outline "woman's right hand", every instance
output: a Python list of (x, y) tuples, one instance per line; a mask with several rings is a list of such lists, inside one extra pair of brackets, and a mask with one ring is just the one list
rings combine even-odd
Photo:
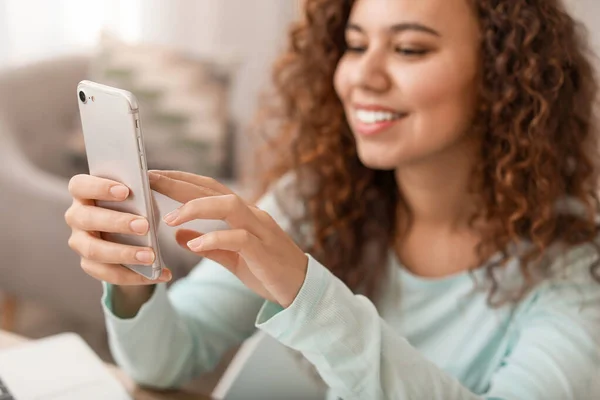
[(81, 267), (88, 274), (96, 279), (120, 286), (136, 286), (154, 284), (171, 280), (171, 273), (168, 269), (164, 269), (161, 277), (156, 281), (150, 280), (121, 265), (123, 264), (146, 264), (150, 269), (155, 257), (153, 250), (148, 247), (139, 247), (114, 243), (101, 239), (100, 232), (139, 235), (144, 235), (148, 234), (149, 224), (145, 218), (136, 215), (110, 210), (95, 206), (95, 200), (114, 201), (124, 201), (129, 195), (129, 189), (121, 183), (89, 175), (76, 175), (69, 181), (69, 191), (73, 198), (73, 203), (65, 214), (65, 220), (72, 230), (68, 243), (71, 248), (81, 256)]

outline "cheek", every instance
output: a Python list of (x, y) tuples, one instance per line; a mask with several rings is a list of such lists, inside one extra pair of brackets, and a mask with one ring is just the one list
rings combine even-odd
[(402, 76), (403, 83), (398, 84), (404, 90), (404, 94), (413, 110), (423, 119), (419, 122), (429, 125), (434, 124), (438, 126), (452, 126), (465, 124), (469, 121), (473, 111), (477, 84), (476, 67), (472, 64), (445, 62), (441, 60), (431, 60), (430, 62), (419, 65)]
[(336, 92), (338, 96), (342, 101), (347, 98), (350, 90), (350, 78), (349, 74), (351, 69), (348, 61), (342, 58), (338, 64), (335, 71), (334, 76), (334, 87)]

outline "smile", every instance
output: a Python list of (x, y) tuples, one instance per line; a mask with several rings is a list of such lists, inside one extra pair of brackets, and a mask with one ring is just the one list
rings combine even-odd
[(358, 121), (365, 124), (374, 124), (387, 121), (391, 121), (396, 120), (402, 118), (403, 114), (399, 113), (379, 111), (375, 111), (363, 110), (360, 109), (355, 111), (355, 115)]
[(384, 131), (396, 123), (404, 119), (409, 113), (397, 112), (381, 109), (375, 109), (355, 108), (353, 113), (354, 127), (357, 133), (364, 135), (373, 135)]

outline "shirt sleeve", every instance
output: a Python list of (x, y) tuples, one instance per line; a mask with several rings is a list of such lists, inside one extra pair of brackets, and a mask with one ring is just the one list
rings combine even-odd
[(353, 294), (348, 287), (310, 256), (307, 277), (295, 301), (286, 309), (268, 302), (263, 303), (255, 324), (285, 345), (302, 353), (316, 368), (325, 382), (337, 396), (346, 400), (357, 399), (450, 400), (501, 399), (505, 400), (590, 399), (590, 388), (599, 368), (600, 348), (598, 337), (600, 330), (600, 285), (592, 281), (589, 272), (590, 260), (577, 262), (578, 271), (587, 271), (582, 281), (567, 280), (559, 283), (549, 283), (528, 298), (515, 321), (513, 338), (515, 342), (501, 366), (494, 374), (487, 393), (473, 394), (456, 379), (426, 359), (380, 317), (374, 305), (365, 297)]
[(136, 316), (130, 319), (122, 319), (113, 314), (111, 300), (112, 285), (104, 284), (105, 290), (102, 302), (105, 314), (110, 348), (117, 364), (137, 382), (144, 385), (162, 388), (178, 386), (203, 373), (213, 369), (227, 350), (239, 344), (255, 331), (254, 320), (263, 300), (248, 289), (232, 274), (220, 265), (209, 260), (203, 260), (188, 277), (176, 282), (168, 291), (165, 284), (158, 284), (149, 300), (141, 308)]

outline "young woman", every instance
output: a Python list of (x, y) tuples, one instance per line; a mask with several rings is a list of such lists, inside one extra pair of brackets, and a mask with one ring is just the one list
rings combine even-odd
[[(306, 0), (304, 21), (292, 30), (289, 50), (276, 65), (274, 79), (278, 95), (276, 148), (283, 161), (267, 179), (271, 187), (254, 207), (214, 180), (182, 172), (156, 171), (149, 175), (154, 189), (184, 204), (164, 219), (172, 227), (194, 219), (223, 219), (232, 229), (204, 234), (182, 230), (176, 236), (181, 245), (205, 258), (193, 272), (167, 290), (164, 282), (154, 285), (119, 264), (153, 261), (152, 251), (102, 241), (98, 232), (147, 233), (146, 220), (94, 207), (94, 200), (123, 200), (129, 189), (117, 183), (89, 176), (75, 176), (69, 185), (74, 201), (65, 218), (73, 230), (69, 245), (82, 256), (82, 269), (105, 284), (104, 304), (112, 349), (117, 362), (139, 382), (160, 387), (175, 386), (213, 367), (227, 349), (242, 342), (258, 327), (313, 362), (334, 399), (587, 399), (600, 369), (600, 293), (596, 218), (598, 211), (594, 102), (598, 91), (582, 34), (559, 0)], [(171, 279), (168, 270), (160, 281)]]

